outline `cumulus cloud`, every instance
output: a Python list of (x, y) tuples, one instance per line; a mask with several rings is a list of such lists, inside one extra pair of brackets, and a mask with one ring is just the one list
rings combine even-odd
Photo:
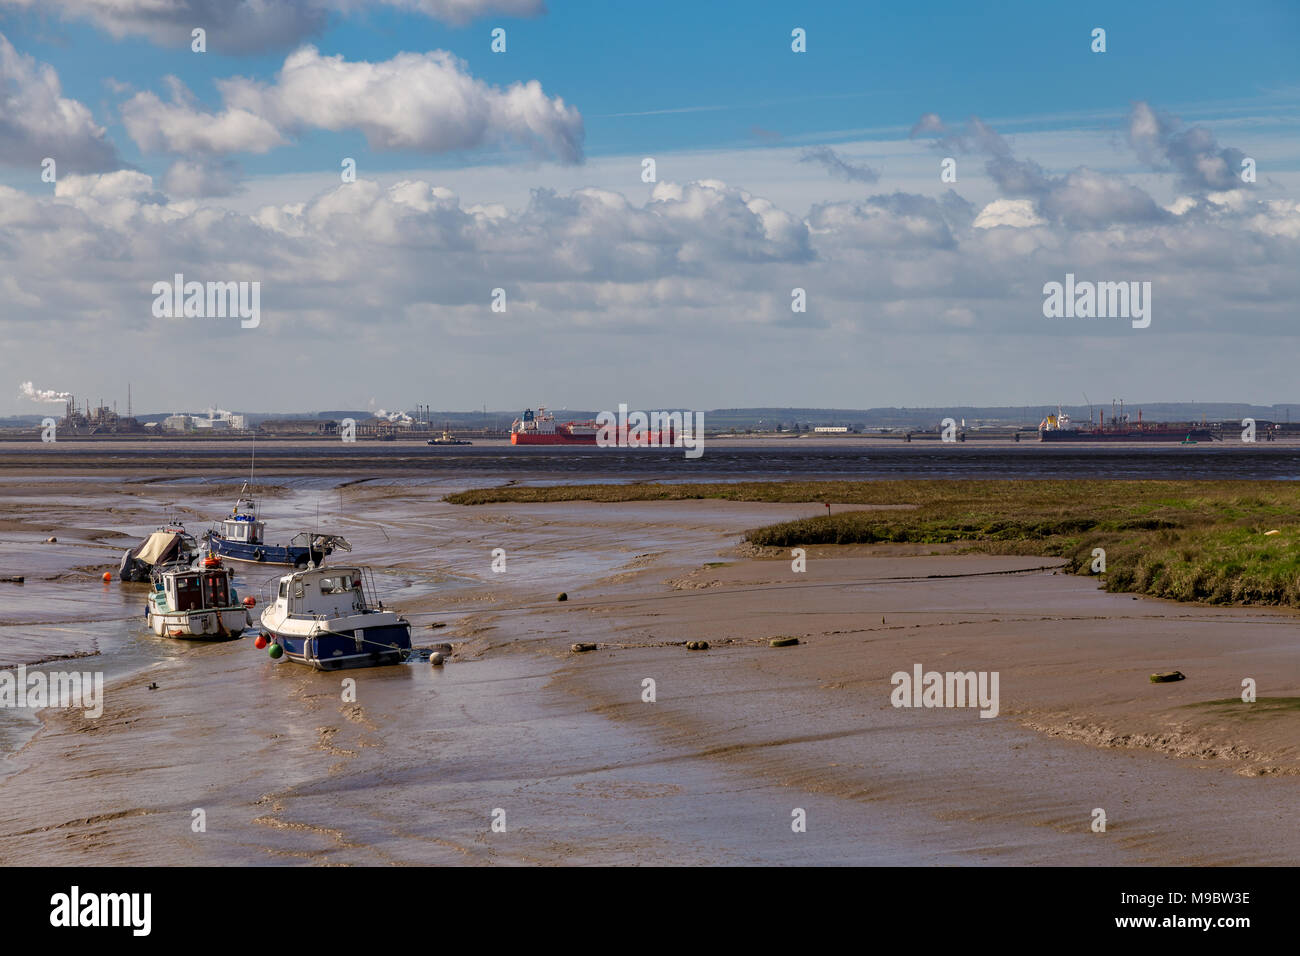
[(972, 224), (976, 228), (994, 228), (1000, 226), (1008, 226), (1016, 228), (1024, 228), (1045, 225), (1046, 221), (1037, 215), (1032, 202), (1023, 199), (1015, 200), (1000, 199), (987, 204), (980, 212)]
[(1139, 101), (1132, 105), (1128, 127), (1128, 141), (1142, 160), (1158, 169), (1175, 169), (1179, 175), (1180, 187), (1196, 194), (1240, 189), (1243, 185), (1240, 175), (1245, 154), (1241, 150), (1229, 147), (1220, 147), (1212, 132), (1201, 126), (1186, 126), (1179, 118), (1154, 110), (1148, 103)]
[(86, 19), (114, 37), (143, 36), (157, 44), (172, 47), (189, 47), (192, 41), (191, 30), (200, 26), (206, 30), (208, 51), (228, 53), (256, 53), (288, 48), (322, 32), (332, 14), (364, 12), (367, 7), (387, 6), (409, 10), (458, 26), (482, 16), (493, 14), (532, 16), (545, 13), (544, 0), (165, 0), (0, 0), (0, 7), (26, 8), (38, 5), (61, 14), (66, 19)]
[(110, 170), (122, 165), (114, 146), (107, 138), (104, 129), (96, 124), (89, 109), (80, 102), (63, 97), (59, 76), (53, 68), (17, 51), (4, 35), (0, 33), (0, 164), (38, 166), (46, 156), (56, 161), (56, 171), (89, 172)]
[(897, 192), (860, 201), (825, 203), (814, 206), (808, 217), (809, 227), (824, 237), (833, 236), (850, 245), (860, 248), (866, 247), (951, 249), (957, 246), (956, 240), (940, 203), (929, 197)]
[(55, 188), (55, 195), (60, 198), (71, 199), (87, 198), (99, 201), (128, 200), (151, 203), (165, 202), (164, 198), (154, 187), (152, 176), (133, 170), (120, 170), (111, 173), (99, 175), (71, 175), (60, 177)]
[[(937, 198), (899, 191), (815, 205), (802, 216), (730, 182), (658, 182), (645, 200), (604, 188), (536, 189), (520, 207), (465, 203), (451, 190), (425, 181), (340, 183), (304, 202), (269, 204), (249, 214), (159, 195), (148, 175), (121, 170), (110, 175), (61, 178), (55, 197), (30, 195), (0, 186), (0, 248), (7, 256), (5, 300), (61, 324), (67, 337), (114, 330), (145, 350), (175, 330), (152, 319), (150, 287), (180, 271), (190, 280), (262, 282), (261, 356), (291, 347), (305, 361), (342, 373), (350, 342), (375, 357), (432, 331), (476, 343), (497, 362), (523, 361), (525, 330), (546, 334), (647, 329), (672, 341), (716, 340), (757, 325), (779, 329), (791, 324), (790, 289), (806, 288), (810, 305), (795, 327), (903, 334), (930, 327), (1056, 335), (1041, 320), (1041, 284), (1070, 272), (1089, 279), (1152, 279), (1169, 332), (1210, 327), (1225, 314), (1235, 315), (1233, 329), (1291, 334), (1300, 280), (1293, 267), (1300, 252), (1300, 211), (1294, 202), (1263, 203), (1247, 197), (1242, 206), (1208, 204), (1122, 228), (1076, 229), (1072, 209), (1045, 216), (1038, 197), (1002, 197), (977, 209), (952, 190)], [(1046, 198), (1109, 209), (1117, 206), (1087, 171), (1074, 171)], [(188, 326), (185, 335), (217, 348), (236, 347), (229, 327), (206, 321)], [(490, 312), (491, 289), (507, 290), (508, 312)], [(1081, 327), (1071, 334), (1109, 334)]]
[(172, 102), (165, 102), (152, 92), (138, 92), (121, 106), (123, 124), (131, 137), (142, 150), (153, 152), (221, 154), (242, 152), (264, 153), (289, 141), (276, 126), (265, 118), (245, 109), (227, 109), (214, 113), (203, 110), (185, 93), (173, 87)]
[(852, 182), (875, 183), (880, 179), (880, 172), (865, 164), (853, 164), (829, 147), (823, 146), (804, 150), (800, 161), (806, 163), (816, 163), (822, 165), (833, 177)]
[(346, 61), (342, 56), (324, 56), (309, 45), (289, 55), (272, 83), (239, 77), (217, 82), (225, 107), (217, 113), (205, 110), (174, 80), (170, 103), (149, 92), (136, 94), (122, 106), (123, 120), (129, 134), (143, 150), (182, 153), (223, 154), (266, 151), (307, 130), (361, 130), (374, 150), (411, 150), (436, 153), (510, 143), (528, 146), (534, 153), (572, 163), (581, 162), (584, 131), (581, 114), (558, 97), (548, 97), (536, 80), (497, 89), (469, 75), (463, 62), (448, 52), (403, 53), (383, 62)]
[[(1031, 159), (1020, 159), (1001, 135), (976, 115), (961, 129), (945, 129), (945, 135), (934, 143), (935, 148), (945, 151), (974, 153), (986, 155), (985, 170), (1005, 197), (1029, 200), (1034, 215), (1073, 229), (1096, 229), (1118, 224), (1148, 223), (1160, 221), (1170, 215), (1148, 193), (1120, 177), (1080, 167), (1061, 175), (1053, 175)], [(1001, 207), (994, 215), (1001, 216), (1014, 207)]]

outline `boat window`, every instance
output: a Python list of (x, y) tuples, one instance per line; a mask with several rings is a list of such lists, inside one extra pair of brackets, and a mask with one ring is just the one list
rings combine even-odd
[(288, 591), (288, 581), (281, 581), (279, 588), (279, 598), (283, 599), (287, 597)]
[(304, 584), (301, 580), (295, 581), (294, 590), (294, 598), (302, 598), (304, 594)]
[(226, 575), (221, 573), (210, 573), (203, 576), (202, 587), (204, 606), (209, 608), (218, 607), (225, 607), (229, 605), (228, 592), (228, 585)]
[(176, 611), (187, 611), (200, 609), (202, 604), (199, 584), (197, 576), (176, 577)]
[(344, 594), (353, 590), (356, 586), (353, 579), (350, 575), (345, 575), (341, 576), (328, 578), (321, 578), (319, 583), (322, 594)]

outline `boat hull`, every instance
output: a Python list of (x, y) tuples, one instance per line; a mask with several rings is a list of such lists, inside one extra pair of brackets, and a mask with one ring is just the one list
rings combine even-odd
[(304, 567), (309, 564), (322, 562), (332, 549), (314, 550), (307, 547), (280, 545), (271, 545), (232, 541), (217, 535), (211, 535), (208, 540), (212, 553), (222, 558), (247, 563), (294, 567)]
[(182, 639), (206, 640), (213, 641), (238, 639), (251, 625), (248, 613), (243, 607), (189, 611), (184, 612), (160, 611), (150, 606), (146, 612), (147, 623), (156, 635)]
[(575, 445), (596, 446), (597, 442), (595, 434), (588, 436), (572, 436), (558, 433), (550, 434), (532, 434), (517, 432), (511, 434), (511, 444), (516, 445)]
[(1092, 443), (1166, 443), (1207, 442), (1213, 441), (1213, 433), (1203, 429), (1169, 430), (1094, 431), (1072, 429), (1074, 430), (1043, 430), (1039, 432), (1040, 442)]
[(318, 632), (310, 635), (279, 629), (269, 629), (265, 632), (274, 641), (281, 645), (288, 660), (324, 671), (328, 671), (400, 664), (408, 657), (411, 649), (410, 624), (404, 621), (398, 623), (341, 631)]

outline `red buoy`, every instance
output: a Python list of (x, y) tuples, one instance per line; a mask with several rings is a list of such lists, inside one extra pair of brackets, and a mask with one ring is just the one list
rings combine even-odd
[(112, 576), (111, 572), (105, 571), (102, 577), (102, 581), (106, 583), (112, 581)]
[(265, 648), (268, 642), (266, 636), (262, 634), (259, 634), (253, 643), (255, 647), (260, 650)]
[(243, 601), (244, 606), (248, 608), (253, 608), (256, 604), (256, 599), (252, 596), (246, 596)]

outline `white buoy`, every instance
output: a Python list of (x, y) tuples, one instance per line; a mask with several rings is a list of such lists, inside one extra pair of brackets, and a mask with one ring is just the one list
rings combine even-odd
[(431, 654), (429, 659), (432, 666), (443, 666), (445, 659), (443, 654), (439, 652), (435, 652)]

